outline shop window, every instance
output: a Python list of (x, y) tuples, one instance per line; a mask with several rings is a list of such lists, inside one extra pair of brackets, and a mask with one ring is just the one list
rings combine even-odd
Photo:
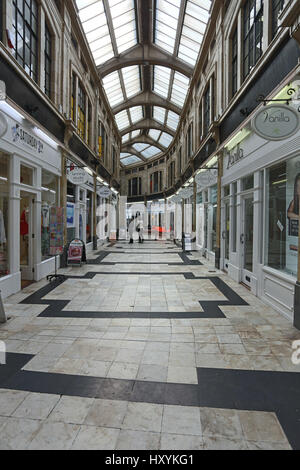
[(284, 6), (284, 0), (272, 0), (272, 39), (277, 34), (278, 28), (278, 21), (279, 15), (281, 12)]
[(188, 129), (186, 140), (186, 147), (187, 155), (187, 159), (189, 159), (192, 157), (193, 153), (193, 124), (191, 124)]
[(238, 37), (237, 28), (236, 28), (233, 34), (232, 39), (232, 65), (231, 69), (232, 79), (232, 96), (233, 96), (237, 93), (238, 79), (238, 40), (237, 42)]
[(285, 162), (274, 166), (267, 170), (267, 192), (266, 213), (265, 217), (267, 230), (266, 237), (265, 262), (267, 266), (287, 273), (296, 277), (297, 273), (298, 259), (298, 239), (300, 204), (300, 158), (296, 157)]
[(85, 138), (86, 116), (86, 95), (80, 82), (78, 84), (78, 92), (77, 101), (78, 115), (77, 128), (79, 135), (83, 141)]
[(45, 71), (44, 69), (45, 75), (45, 94), (50, 98), (51, 98), (51, 94), (52, 66), (52, 39), (50, 31), (46, 23), (45, 28)]
[(212, 212), (211, 219), (210, 246), (213, 252), (214, 251), (216, 250), (216, 240), (217, 212), (217, 203), (218, 189), (217, 185), (216, 185), (211, 188), (210, 200), (211, 198), (211, 210)]
[(15, 43), (14, 46), (14, 55), (16, 59), (30, 77), (37, 82), (38, 74), (38, 6), (36, 0), (13, 0), (13, 31)]
[(71, 119), (74, 123), (76, 119), (76, 76), (73, 72), (72, 77), (71, 96)]
[(50, 254), (50, 211), (51, 207), (58, 207), (58, 177), (55, 175), (45, 170), (42, 170), (42, 195), (41, 218), (41, 247), (42, 259), (44, 260), (48, 258)]
[(93, 193), (89, 191), (87, 191), (86, 210), (87, 208), (86, 219), (86, 243), (91, 243), (92, 241), (92, 229), (93, 231), (92, 224), (92, 220), (93, 214), (92, 210), (93, 206)]
[(244, 19), (243, 28), (243, 73), (245, 79), (248, 76), (254, 66), (262, 55), (263, 37), (263, 0), (247, 0), (244, 6), (243, 15)]
[(75, 194), (76, 186), (71, 183), (68, 180), (67, 187), (67, 240), (69, 244), (75, 237)]
[(244, 191), (249, 190), (254, 188), (254, 175), (252, 174), (242, 179), (242, 190)]
[(210, 103), (210, 86), (208, 86), (204, 96), (204, 136), (205, 138), (207, 134), (209, 129), (210, 123), (210, 110), (211, 112)]
[(8, 248), (9, 232), (8, 217), (9, 209), (8, 211), (9, 201), (9, 158), (0, 153), (0, 278), (5, 276), (9, 274), (9, 258)]
[(21, 184), (27, 185), (29, 186), (33, 186), (33, 176), (34, 172), (33, 169), (23, 165), (21, 165), (20, 168), (20, 180)]
[(232, 186), (233, 207), (233, 211), (232, 230), (232, 252), (236, 252), (237, 248), (237, 200), (237, 184), (235, 181)]
[(224, 197), (226, 197), (230, 195), (230, 186), (228, 185), (224, 187)]

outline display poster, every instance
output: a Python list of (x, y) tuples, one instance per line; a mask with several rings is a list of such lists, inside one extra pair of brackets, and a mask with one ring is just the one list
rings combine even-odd
[(298, 254), (298, 241), (299, 219), (298, 221), (300, 204), (300, 158), (292, 159), (287, 162), (287, 172), (286, 195), (287, 224), (286, 225), (286, 269), (290, 272), (295, 275), (297, 274)]
[(51, 207), (50, 210), (50, 255), (54, 256), (63, 254), (63, 218), (64, 208), (59, 208)]
[(74, 228), (75, 226), (75, 204), (73, 203), (67, 203), (67, 228)]
[(68, 251), (68, 265), (73, 264), (71, 265), (77, 264), (81, 265), (83, 253), (83, 243), (80, 239), (75, 239), (70, 243)]

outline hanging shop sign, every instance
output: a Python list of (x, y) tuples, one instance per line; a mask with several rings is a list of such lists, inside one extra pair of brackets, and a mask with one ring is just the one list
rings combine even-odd
[(218, 170), (214, 169), (206, 169), (208, 170), (202, 172), (197, 175), (196, 175), (195, 179), (198, 186), (203, 187), (211, 186), (212, 185), (217, 184), (217, 182)]
[(284, 105), (269, 105), (271, 106), (266, 106), (258, 112), (252, 121), (252, 126), (255, 132), (261, 137), (267, 140), (276, 141), (287, 139), (296, 133), (299, 129), (300, 122), (299, 115), (295, 109), (290, 106)]
[(1, 137), (6, 133), (8, 126), (7, 127), (7, 122), (3, 114), (1, 112), (0, 115), (0, 137)]
[(64, 208), (59, 208), (51, 207), (50, 212), (50, 255), (54, 256), (63, 254), (63, 218)]
[(14, 143), (20, 143), (35, 150), (40, 154), (44, 152), (44, 144), (38, 139), (32, 135), (22, 128), (19, 124), (15, 124), (12, 128), (12, 139)]
[(83, 254), (83, 246), (84, 248), (83, 242), (79, 239), (75, 239), (70, 243), (68, 251), (68, 257), (67, 264), (70, 265), (79, 265), (81, 266)]
[(110, 197), (112, 193), (110, 189), (108, 187), (104, 186), (99, 189), (98, 194), (99, 196), (106, 199)]
[(71, 163), (70, 167), (67, 170), (67, 178), (72, 184), (77, 185), (82, 185), (87, 183), (88, 181), (88, 176), (86, 172), (83, 168), (77, 167)]

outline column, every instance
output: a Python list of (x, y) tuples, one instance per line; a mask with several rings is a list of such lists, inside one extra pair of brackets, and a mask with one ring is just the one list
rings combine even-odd
[(192, 215), (192, 250), (196, 250), (196, 226), (197, 222), (196, 218), (197, 208), (197, 184), (195, 179), (194, 177), (193, 188), (193, 196)]
[[(8, 241), (9, 257), (9, 268), (11, 274), (15, 274), (20, 273), (20, 201), (20, 191), (19, 187), (20, 177), (20, 171), (19, 158), (15, 155), (10, 156), (10, 182), (9, 205), (9, 237)], [(21, 284), (18, 288), (21, 289)], [(20, 278), (21, 281), (21, 275)]]
[(75, 238), (80, 238), (80, 195), (80, 187), (77, 185), (76, 184), (75, 191)]
[(61, 164), (61, 168), (60, 189), (60, 207), (64, 209), (63, 218), (63, 238), (64, 250), (64, 254), (61, 260), (61, 267), (66, 267), (66, 258), (67, 252), (66, 254), (67, 238), (67, 155), (62, 148)]
[(215, 261), (215, 265), (217, 269), (220, 269), (221, 249), (221, 230), (222, 222), (221, 224), (222, 210), (221, 206), (222, 198), (222, 187), (223, 165), (223, 154), (218, 155), (218, 185), (217, 206), (217, 210), (216, 233), (216, 244)]
[(93, 202), (93, 250), (97, 250), (97, 179), (95, 174), (94, 177), (94, 183)]
[(251, 288), (254, 295), (258, 295), (258, 289), (260, 274), (260, 260), (262, 249), (263, 238), (262, 233), (262, 216), (263, 194), (262, 180), (260, 172), (254, 172), (254, 198), (253, 202), (254, 206), (253, 227), (253, 276), (251, 280)]
[[(33, 232), (34, 236), (33, 243), (33, 257), (34, 277), (35, 281), (41, 280), (38, 271), (38, 266), (42, 262), (41, 250), (41, 213), (42, 199), (42, 195), (41, 191), (38, 191), (32, 207), (33, 209)], [(39, 189), (42, 185), (42, 169), (37, 167), (36, 174), (36, 184)]]

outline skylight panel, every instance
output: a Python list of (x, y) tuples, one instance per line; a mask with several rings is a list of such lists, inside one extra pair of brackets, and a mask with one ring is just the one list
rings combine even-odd
[(162, 48), (166, 50), (172, 54), (174, 52), (175, 42), (178, 25), (178, 21), (180, 9), (180, 1), (178, 0), (170, 2), (166, 0), (157, 0), (156, 18), (155, 31), (155, 43)]
[(196, 63), (203, 38), (209, 19), (209, 11), (211, 4), (211, 0), (197, 1), (188, 0), (187, 2), (182, 31), (178, 52), (178, 57), (188, 63), (192, 65)]
[(139, 66), (131, 66), (122, 69), (123, 78), (126, 92), (127, 98), (129, 98), (137, 94), (142, 91), (141, 90), (140, 73)]
[(165, 109), (160, 107), (154, 106), (153, 109), (153, 118), (160, 123), (164, 124), (165, 121), (166, 111)]
[(179, 106), (183, 107), (186, 97), (189, 85), (189, 79), (182, 74), (178, 72), (174, 72), (173, 88), (172, 86), (171, 101), (173, 102)]
[(119, 112), (115, 117), (117, 125), (119, 129), (119, 130), (126, 129), (124, 128), (129, 127), (130, 124), (127, 112), (126, 110)]
[(133, 145), (133, 148), (139, 152), (141, 152), (145, 150), (145, 149), (149, 147), (149, 144), (137, 143)]
[(142, 106), (138, 106), (130, 108), (130, 112), (131, 120), (133, 124), (143, 119), (143, 110)]
[(171, 69), (161, 66), (154, 66), (154, 92), (163, 97), (166, 98), (168, 97), (169, 91), (171, 73)]
[(146, 158), (150, 158), (161, 153), (161, 150), (158, 148), (154, 146), (150, 146), (140, 153)]
[(169, 111), (168, 114), (167, 123), (167, 127), (168, 127), (173, 130), (176, 130), (178, 126), (179, 120), (179, 116), (175, 113), (173, 111)]
[(122, 90), (118, 71), (117, 71), (110, 74), (103, 78), (103, 86), (109, 102), (112, 107), (122, 102), (124, 99), (123, 91)]
[(164, 133), (163, 132), (159, 140), (159, 143), (165, 147), (169, 147), (173, 139), (173, 138), (170, 134)]
[(130, 139), (130, 133), (127, 134), (122, 137), (122, 143), (125, 143), (129, 141)]
[(131, 138), (133, 139), (138, 136), (140, 135), (140, 131), (138, 130), (134, 131), (131, 133)]
[(121, 160), (121, 163), (126, 166), (129, 165), (136, 163), (138, 163), (142, 161), (141, 159), (134, 155), (132, 155), (130, 156), (125, 158)]
[(131, 155), (130, 153), (121, 153), (120, 155), (120, 159), (122, 159)]
[(121, 53), (133, 46), (137, 43), (136, 30), (136, 24), (134, 4), (134, 0), (124, 0), (114, 4), (110, 3), (110, 9), (118, 51), (120, 53)]
[(161, 134), (161, 131), (160, 130), (152, 129), (148, 132), (148, 134), (153, 140), (157, 141), (159, 138)]

